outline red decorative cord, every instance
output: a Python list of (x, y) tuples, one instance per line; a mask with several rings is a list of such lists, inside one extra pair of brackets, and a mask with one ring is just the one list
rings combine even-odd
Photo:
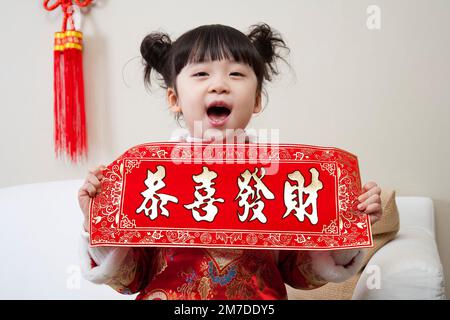
[(85, 7), (89, 6), (92, 2), (92, 0), (83, 0), (85, 1), (79, 0), (55, 0), (54, 4), (49, 4), (50, 0), (44, 0), (43, 6), (47, 11), (51, 11), (55, 9), (59, 6), (61, 6), (64, 16), (63, 18), (62, 31), (67, 31), (67, 22), (69, 22), (70, 26), (69, 30), (75, 30), (73, 19), (72, 17), (73, 13), (73, 2), (80, 7)]

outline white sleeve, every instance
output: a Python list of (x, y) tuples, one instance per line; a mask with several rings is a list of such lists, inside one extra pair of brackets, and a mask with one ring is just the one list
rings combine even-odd
[[(83, 229), (81, 233), (80, 246), (81, 271), (84, 278), (94, 283), (101, 284), (109, 282), (117, 273), (125, 259), (131, 248), (127, 247), (90, 247), (89, 242), (89, 233)], [(93, 266), (92, 261), (97, 265)]]
[(367, 249), (348, 249), (344, 250), (309, 251), (312, 259), (312, 267), (315, 273), (316, 273), (327, 282), (333, 282), (337, 283), (342, 282), (350, 278), (358, 272), (363, 266), (363, 261), (367, 251)]

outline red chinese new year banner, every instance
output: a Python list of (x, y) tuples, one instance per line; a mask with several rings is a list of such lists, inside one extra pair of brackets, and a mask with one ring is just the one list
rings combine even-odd
[(337, 148), (290, 144), (233, 144), (173, 143), (163, 142), (142, 144), (127, 151), (104, 170), (100, 193), (90, 203), (90, 236), (92, 246), (176, 246), (199, 247), (287, 249), (317, 249), (369, 247), (373, 245), (368, 215), (357, 213), (357, 197), (362, 193), (357, 157), (350, 153)]

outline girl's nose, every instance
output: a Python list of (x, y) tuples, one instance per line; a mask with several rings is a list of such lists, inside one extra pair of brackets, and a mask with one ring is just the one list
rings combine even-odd
[(224, 93), (229, 93), (230, 89), (227, 83), (223, 79), (219, 79), (210, 85), (208, 92), (211, 93), (221, 94)]

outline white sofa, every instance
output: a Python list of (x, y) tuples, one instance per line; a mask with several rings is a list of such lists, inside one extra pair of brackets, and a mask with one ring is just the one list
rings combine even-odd
[[(119, 294), (107, 286), (92, 284), (82, 278), (78, 258), (78, 242), (82, 219), (82, 215), (77, 203), (77, 192), (83, 180), (66, 180), (61, 181), (14, 186), (0, 189), (0, 211), (2, 219), (0, 261), (0, 299), (134, 299), (135, 295), (128, 296)], [(400, 231), (395, 239), (382, 248), (372, 257), (357, 284), (353, 299), (445, 299), (443, 271), (435, 239), (434, 212), (432, 199), (421, 197), (396, 197), (401, 223)]]

